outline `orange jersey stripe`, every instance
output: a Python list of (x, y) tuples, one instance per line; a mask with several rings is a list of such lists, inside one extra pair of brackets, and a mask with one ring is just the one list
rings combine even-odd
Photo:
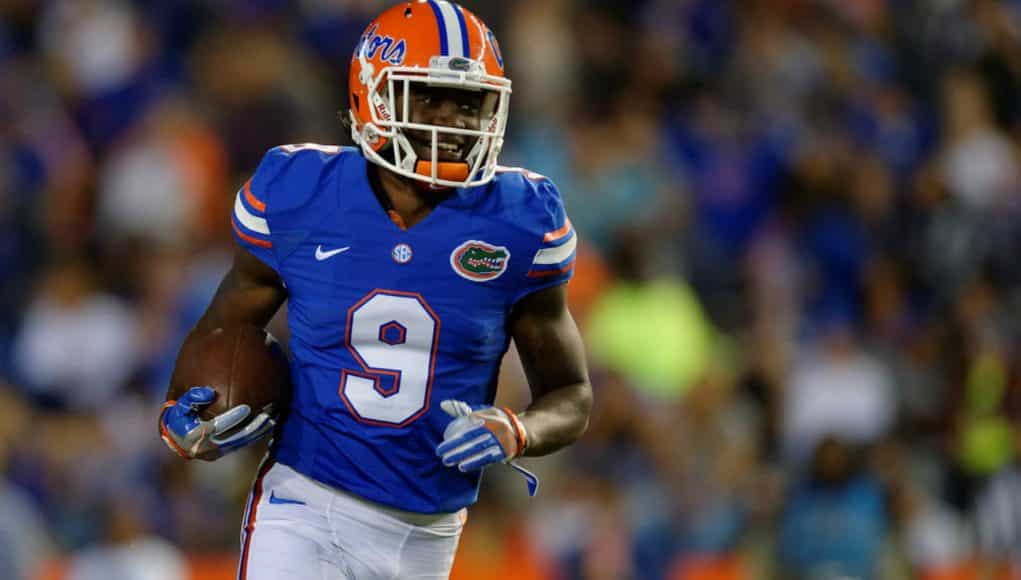
[(574, 268), (574, 259), (565, 266), (559, 269), (554, 270), (534, 271), (528, 272), (527, 276), (531, 278), (547, 277), (549, 276), (558, 275), (569, 271)]
[(567, 218), (564, 225), (560, 228), (552, 232), (548, 232), (544, 235), (543, 242), (552, 242), (567, 236), (571, 230), (572, 225), (569, 218)]
[(264, 213), (266, 209), (266, 206), (264, 202), (258, 200), (252, 193), (250, 187), (250, 179), (244, 184), (244, 194), (246, 199), (251, 206), (257, 210)]
[(273, 246), (270, 240), (262, 240), (248, 235), (243, 232), (238, 225), (233, 215), (231, 220), (233, 228), (236, 234), (244, 240), (248, 242), (261, 247), (270, 248)]
[(269, 460), (262, 466), (258, 473), (253, 489), (248, 519), (244, 524), (245, 538), (241, 553), (238, 577), (242, 580), (248, 580), (247, 572), (252, 536), (254, 532), (256, 521), (258, 508), (263, 492), (263, 480), (265, 476), (275, 463), (275, 461)]

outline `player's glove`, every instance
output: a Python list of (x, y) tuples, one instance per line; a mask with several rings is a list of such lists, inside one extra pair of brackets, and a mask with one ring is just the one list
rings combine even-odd
[(456, 465), (461, 472), (476, 471), (495, 463), (507, 463), (526, 478), (530, 495), (534, 496), (538, 486), (538, 478), (532, 473), (512, 461), (521, 455), (527, 446), (527, 434), (524, 427), (514, 413), (508, 409), (500, 409), (489, 406), (480, 406), (473, 409), (467, 402), (456, 400), (443, 400), (440, 407), (455, 419), (445, 428), (443, 441), (438, 445), (436, 451), (444, 465), (451, 467)]
[(169, 448), (185, 459), (197, 458), (212, 460), (252, 443), (272, 431), (276, 422), (270, 413), (264, 411), (251, 420), (245, 427), (229, 435), (225, 434), (245, 421), (252, 412), (247, 404), (238, 405), (209, 420), (201, 420), (200, 413), (202, 409), (212, 403), (216, 395), (213, 389), (205, 386), (189, 388), (179, 399), (168, 401), (164, 404), (160, 419), (161, 438)]

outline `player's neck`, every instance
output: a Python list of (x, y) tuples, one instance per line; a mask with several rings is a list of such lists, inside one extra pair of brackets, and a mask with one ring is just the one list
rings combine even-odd
[(454, 189), (447, 189), (434, 191), (418, 186), (417, 182), (402, 177), (385, 169), (370, 165), (369, 172), (375, 172), (378, 179), (374, 180), (373, 187), (379, 187), (383, 190), (377, 193), (382, 194), (381, 202), (388, 211), (396, 214), (399, 218), (401, 227), (409, 228), (421, 221), (432, 212), (435, 206), (453, 193)]

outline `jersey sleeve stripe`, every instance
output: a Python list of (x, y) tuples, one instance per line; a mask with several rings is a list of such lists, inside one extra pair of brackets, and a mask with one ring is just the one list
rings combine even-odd
[(533, 264), (538, 265), (543, 265), (558, 264), (569, 258), (575, 251), (577, 243), (577, 237), (572, 231), (570, 236), (565, 242), (558, 246), (549, 248), (545, 248), (538, 250), (533, 259)]
[(245, 198), (250, 206), (259, 212), (265, 213), (266, 209), (265, 203), (259, 200), (252, 194), (250, 186), (251, 180), (248, 180), (245, 184), (243, 189)]
[(261, 239), (245, 233), (239, 226), (235, 217), (232, 217), (232, 226), (236, 235), (243, 240), (254, 245), (266, 248), (271, 248), (272, 244), (270, 240)]
[(560, 239), (568, 235), (572, 230), (572, 226), (569, 218), (566, 218), (564, 225), (558, 229), (551, 232), (544, 233), (543, 242), (552, 242)]
[(250, 198), (258, 201), (257, 198), (246, 196), (243, 188), (238, 191), (235, 199), (240, 199), (249, 213), (257, 217), (265, 217), (265, 212), (257, 209), (251, 203)]
[(234, 214), (238, 222), (247, 229), (259, 234), (266, 235), (271, 234), (266, 219), (261, 217), (257, 217), (248, 211), (244, 204), (240, 195), (238, 195), (235, 201)]
[(574, 268), (574, 261), (573, 259), (564, 266), (560, 268), (548, 270), (533, 270), (528, 272), (527, 276), (530, 278), (539, 278), (559, 275), (568, 272)]
[(569, 255), (565, 256), (561, 261), (547, 264), (533, 264), (529, 271), (543, 271), (553, 269), (558, 269), (570, 262), (574, 261), (576, 257), (576, 252), (572, 251)]

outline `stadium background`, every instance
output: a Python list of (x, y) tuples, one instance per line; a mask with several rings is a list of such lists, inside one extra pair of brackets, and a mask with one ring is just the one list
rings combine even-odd
[[(1021, 563), (1021, 478), (1016, 464), (1021, 435), (1021, 6), (1018, 0), (592, 0), (465, 1), (500, 37), (514, 86), (508, 143), (501, 161), (550, 175), (559, 185), (584, 244), (571, 288), (572, 307), (589, 346), (596, 405), (588, 434), (569, 451), (532, 463), (544, 480), (539, 498), (528, 501), (520, 481), (496, 468), (487, 473), (481, 502), (471, 513), (454, 576), (459, 579), (1006, 578), (1006, 562)], [(181, 462), (159, 443), (154, 422), (177, 347), (209, 299), (229, 260), (229, 200), (268, 147), (295, 142), (349, 143), (334, 115), (346, 105), (346, 66), (360, 30), (386, 3), (373, 0), (61, 0), (0, 1), (0, 579), (207, 579), (232, 577), (242, 505), (260, 451), (245, 452), (213, 464)], [(502, 391), (511, 404), (524, 404), (521, 372), (510, 359)]]

